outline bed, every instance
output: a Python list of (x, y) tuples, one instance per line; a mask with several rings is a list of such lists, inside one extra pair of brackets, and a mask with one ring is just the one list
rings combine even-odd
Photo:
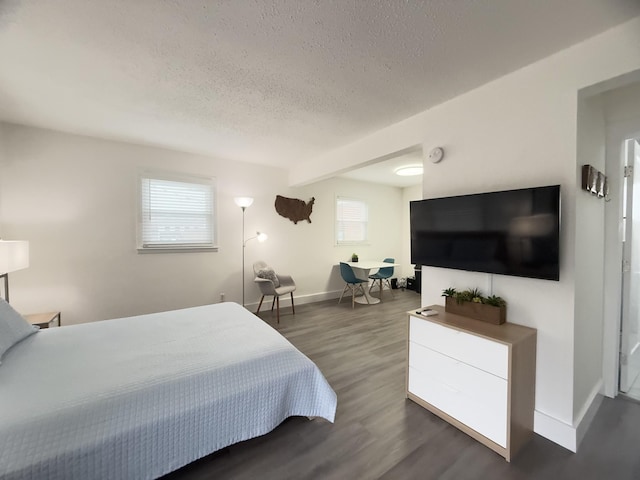
[(333, 423), (336, 409), (336, 396), (317, 366), (267, 324), (234, 302), (44, 330), (20, 340), (5, 352), (0, 365), (0, 479), (101, 479), (156, 478), (229, 445), (268, 433), (289, 416), (322, 417)]

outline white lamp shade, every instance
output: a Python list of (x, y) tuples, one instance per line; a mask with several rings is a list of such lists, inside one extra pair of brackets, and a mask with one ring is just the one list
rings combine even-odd
[(237, 206), (244, 208), (248, 207), (253, 204), (254, 199), (251, 197), (235, 197), (234, 200)]
[(267, 240), (268, 239), (268, 235), (266, 233), (262, 232), (257, 232), (257, 238), (259, 242), (263, 242)]
[(0, 275), (27, 268), (29, 267), (29, 241), (8, 241), (0, 240)]

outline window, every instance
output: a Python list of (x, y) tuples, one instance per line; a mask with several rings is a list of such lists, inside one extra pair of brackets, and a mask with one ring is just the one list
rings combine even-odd
[(341, 197), (337, 197), (336, 208), (336, 245), (362, 244), (368, 241), (368, 209), (366, 203), (360, 200), (352, 199)]
[(216, 234), (214, 212), (215, 190), (214, 179), (208, 178), (166, 173), (155, 173), (143, 172), (140, 176), (140, 217), (138, 233), (139, 251), (160, 251), (204, 249), (215, 249)]

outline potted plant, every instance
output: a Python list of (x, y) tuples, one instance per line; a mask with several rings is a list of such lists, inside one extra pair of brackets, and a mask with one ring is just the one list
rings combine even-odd
[(351, 261), (354, 262), (358, 262), (358, 255), (355, 253), (353, 253), (351, 257)]
[(447, 288), (441, 293), (445, 298), (445, 311), (448, 312), (461, 315), (494, 324), (503, 324), (506, 320), (506, 301), (498, 296), (492, 295), (487, 297), (483, 296), (481, 291), (476, 288), (458, 291), (454, 288)]

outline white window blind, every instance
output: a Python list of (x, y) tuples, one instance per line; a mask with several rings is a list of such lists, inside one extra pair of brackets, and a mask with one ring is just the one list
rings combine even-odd
[(337, 197), (336, 220), (336, 241), (337, 245), (366, 243), (368, 239), (368, 211), (367, 204), (360, 200), (352, 199), (341, 197)]
[(166, 174), (142, 174), (140, 178), (141, 216), (139, 233), (140, 237), (139, 241), (141, 249), (213, 248), (215, 243), (214, 214), (214, 200), (215, 192), (213, 179)]

